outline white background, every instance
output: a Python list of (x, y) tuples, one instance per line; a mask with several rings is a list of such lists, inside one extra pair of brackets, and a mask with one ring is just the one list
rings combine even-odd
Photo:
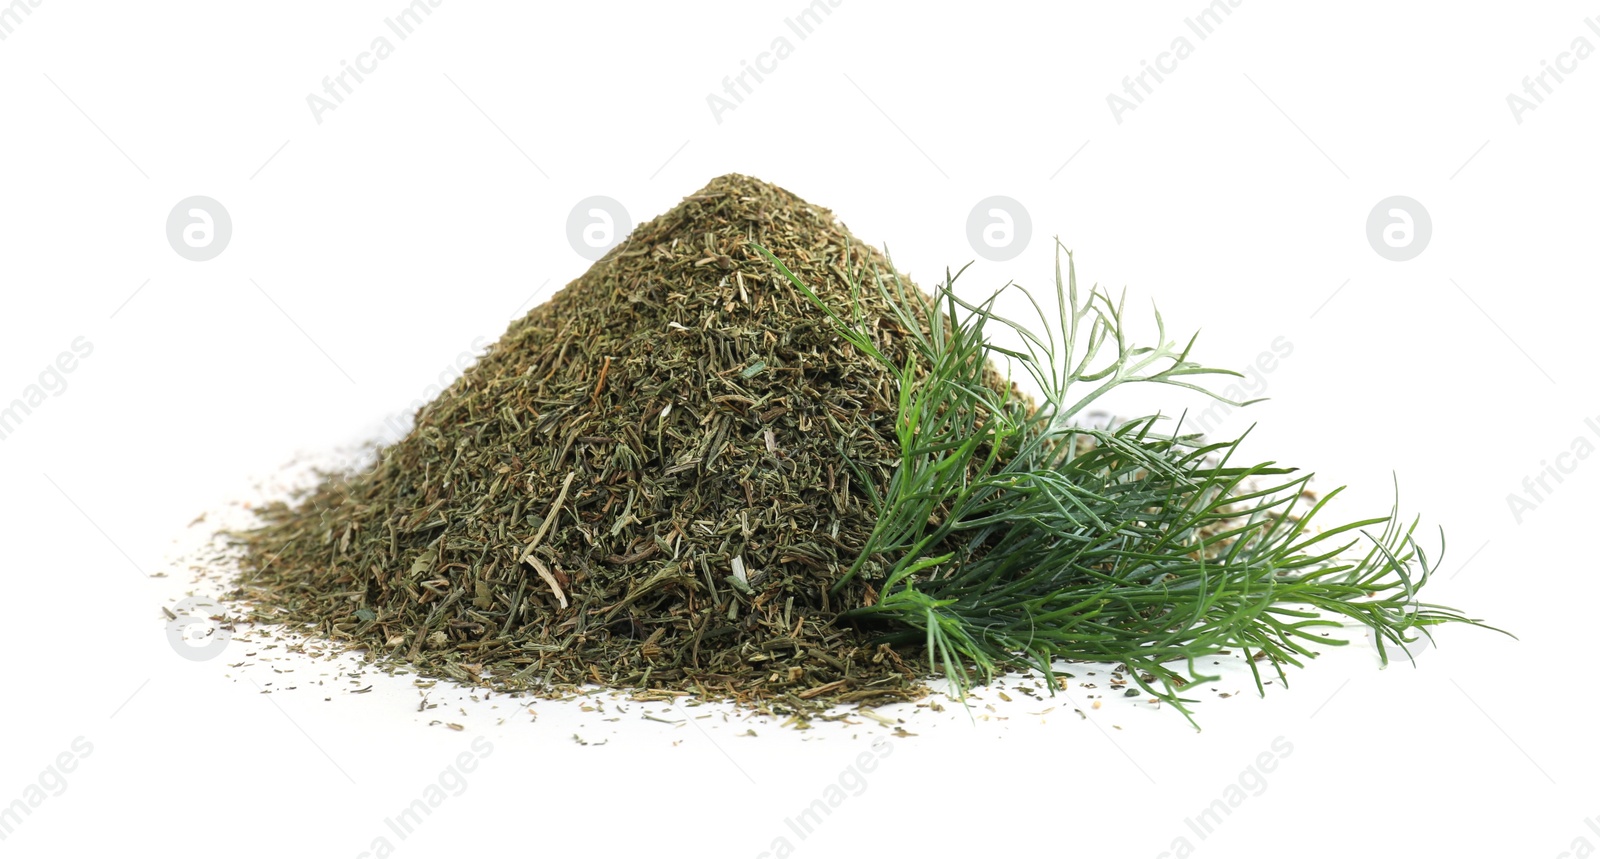
[[(59, 390), (0, 442), (0, 653), (6, 670), (0, 806), (23, 796), (77, 736), (93, 744), (66, 783), (0, 842), (3, 854), (57, 857), (131, 849), (247, 855), (357, 855), (479, 735), (494, 751), (408, 840), (391, 839), (398, 855), (535, 854), (587, 844), (596, 855), (757, 855), (787, 836), (796, 855), (873, 855), (914, 850), (1159, 855), (1185, 836), (1195, 855), (1554, 855), (1600, 839), (1590, 676), (1596, 555), (1577, 538), (1592, 533), (1600, 458), (1558, 460), (1573, 468), (1519, 518), (1507, 498), (1581, 438), (1600, 446), (1592, 362), (1598, 57), (1587, 58), (1518, 122), (1506, 100), (1581, 37), (1599, 47), (1600, 6), (1560, 1), (1482, 13), (1447, 3), (1240, 4), (1202, 41), (1185, 24), (1204, 3), (890, 5), (844, 0), (802, 41), (784, 25), (804, 3), (442, 4), (403, 42), (384, 25), (404, 3), (38, 2), (0, 40), (0, 406), (23, 393), (78, 336), (94, 345)], [(1268, 401), (1229, 417), (1258, 457), (1315, 468), (1323, 489), (1348, 483), (1351, 515), (1387, 512), (1396, 476), (1404, 510), (1449, 547), (1428, 596), (1518, 634), (1450, 628), (1416, 662), (1379, 671), (1359, 635), (1258, 698), (1237, 672), (1200, 696), (1198, 734), (1177, 714), (1115, 697), (1095, 711), (1087, 690), (1008, 706), (986, 691), (968, 719), (957, 706), (884, 709), (916, 736), (893, 736), (870, 721), (796, 731), (728, 712), (676, 726), (568, 702), (468, 701), (418, 713), (412, 679), (369, 675), (374, 692), (351, 696), (326, 663), (244, 661), (245, 641), (208, 663), (178, 658), (159, 611), (183, 596), (192, 575), (171, 556), (196, 514), (235, 505), (292, 459), (375, 438), (458, 358), (588, 266), (567, 242), (567, 214), (582, 197), (610, 195), (642, 222), (726, 172), (753, 174), (830, 209), (925, 286), (975, 257), (964, 226), (978, 199), (1005, 194), (1027, 207), (1034, 238), (1013, 261), (978, 261), (961, 282), (976, 297), (1010, 280), (1048, 290), (1055, 235), (1076, 252), (1081, 280), (1128, 291), (1130, 309), (1158, 305), (1175, 337), (1201, 330), (1197, 358), (1241, 369), (1281, 336), (1294, 350), (1266, 380)], [(234, 220), (231, 244), (209, 263), (180, 259), (163, 235), (169, 209), (197, 193), (222, 201)], [(1432, 214), (1432, 243), (1411, 262), (1386, 261), (1367, 244), (1364, 222), (1377, 200), (1413, 196)], [(893, 752), (808, 839), (785, 826), (879, 736)], [(319, 124), (306, 99), (383, 34), (395, 51)], [(706, 98), (783, 35), (795, 50), (732, 111), (715, 118)], [(1118, 123), (1106, 99), (1182, 35), (1194, 51)], [(1204, 839), (1185, 824), (1242, 779), (1260, 785)], [(1262, 782), (1241, 774), (1281, 736), (1293, 749)], [(1174, 411), (1189, 403), (1157, 389), (1121, 408)]]

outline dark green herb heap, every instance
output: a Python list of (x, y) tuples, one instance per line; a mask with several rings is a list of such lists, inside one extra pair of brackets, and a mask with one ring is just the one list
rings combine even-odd
[[(298, 624), (432, 674), (504, 688), (558, 689), (583, 684), (690, 692), (805, 709), (841, 702), (912, 697), (922, 689), (897, 646), (915, 648), (960, 691), (1004, 667), (1031, 666), (1050, 680), (1059, 659), (1119, 663), (1137, 688), (1192, 718), (1186, 697), (1218, 653), (1240, 653), (1263, 693), (1262, 661), (1279, 677), (1332, 643), (1343, 618), (1371, 627), (1381, 655), (1444, 624), (1492, 626), (1418, 597), (1437, 565), (1394, 508), (1389, 514), (1320, 527), (1331, 494), (1306, 505), (1310, 475), (1270, 463), (1240, 464), (1242, 438), (1207, 442), (1150, 414), (1109, 429), (1079, 426), (1085, 407), (1122, 384), (1159, 384), (1210, 392), (1198, 378), (1239, 374), (1198, 365), (1155, 313), (1156, 345), (1133, 345), (1120, 297), (1078, 289), (1071, 257), (1056, 272), (1054, 318), (1035, 302), (1043, 334), (992, 313), (1000, 292), (975, 305), (958, 297), (950, 275), (931, 297), (899, 278), (881, 255), (849, 236), (828, 212), (748, 177), (729, 175), (650, 223), (545, 304), (518, 320), (478, 364), (417, 415), (416, 429), (360, 474), (331, 478), (296, 505), (266, 508), (262, 527), (241, 535), (248, 571), (240, 592), (263, 607), (257, 618)], [(1034, 381), (1038, 403), (1003, 383), (991, 361), (1003, 356)], [(1020, 348), (991, 344), (988, 325), (1010, 335)]]
[[(417, 415), (415, 429), (360, 474), (332, 476), (297, 503), (264, 508), (262, 527), (239, 535), (247, 565), (240, 594), (258, 604), (257, 619), (312, 626), (316, 633), (414, 665), (423, 673), (513, 690), (595, 683), (617, 688), (665, 688), (805, 708), (841, 702), (915, 697), (921, 690), (914, 671), (892, 650), (835, 616), (874, 598), (869, 583), (858, 579), (830, 594), (874, 528), (875, 516), (849, 463), (866, 470), (882, 494), (898, 457), (894, 420), (896, 375), (843, 340), (834, 324), (752, 247), (753, 241), (774, 252), (822, 296), (847, 306), (851, 282), (872, 284), (872, 271), (890, 269), (884, 256), (850, 236), (828, 211), (750, 177), (728, 174), (647, 224), (566, 288), (516, 322), (477, 364)], [(905, 355), (904, 329), (876, 289), (862, 289), (859, 305), (891, 355)]]

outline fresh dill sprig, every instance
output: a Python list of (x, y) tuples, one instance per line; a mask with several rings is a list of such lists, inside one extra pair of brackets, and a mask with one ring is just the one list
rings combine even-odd
[[(1137, 686), (1192, 718), (1182, 689), (1217, 677), (1199, 670), (1197, 662), (1226, 650), (1242, 650), (1261, 694), (1265, 692), (1258, 661), (1267, 659), (1287, 686), (1283, 665), (1301, 666), (1315, 646), (1348, 643), (1326, 633), (1347, 617), (1372, 628), (1385, 664), (1386, 644), (1410, 642), (1440, 623), (1457, 622), (1494, 629), (1451, 608), (1418, 601), (1418, 594), (1438, 565), (1415, 538), (1418, 521), (1402, 524), (1397, 504), (1388, 514), (1320, 529), (1313, 523), (1342, 487), (1307, 505), (1309, 475), (1271, 463), (1232, 465), (1243, 438), (1209, 443), (1196, 434), (1157, 431), (1158, 414), (1102, 429), (1076, 425), (1073, 419), (1106, 393), (1124, 384), (1149, 383), (1184, 387), (1239, 406), (1191, 379), (1240, 374), (1191, 362), (1192, 337), (1181, 349), (1156, 311), (1157, 346), (1134, 346), (1124, 331), (1125, 303), (1096, 288), (1080, 296), (1070, 251), (1063, 279), (1057, 242), (1054, 320), (1021, 288), (1009, 283), (977, 305), (956, 297), (953, 274), (929, 297), (890, 272), (874, 279), (914, 344), (903, 364), (886, 357), (858, 306), (847, 316), (829, 305), (764, 248), (756, 248), (833, 321), (842, 337), (897, 375), (899, 461), (882, 498), (875, 495), (876, 527), (838, 585), (862, 575), (877, 590), (875, 603), (847, 610), (846, 616), (888, 623), (890, 641), (925, 641), (931, 668), (949, 679), (958, 698), (971, 686), (974, 667), (988, 683), (1001, 665), (1033, 665), (1054, 684), (1053, 661), (1082, 660), (1125, 664)], [(995, 302), (1008, 287), (1021, 290), (1039, 318), (1039, 331), (995, 314)], [(1043, 398), (1037, 405), (1020, 396), (992, 368), (1006, 357), (1029, 374)], [(1022, 339), (1023, 350), (1002, 348), (985, 337), (990, 324), (1006, 327)]]

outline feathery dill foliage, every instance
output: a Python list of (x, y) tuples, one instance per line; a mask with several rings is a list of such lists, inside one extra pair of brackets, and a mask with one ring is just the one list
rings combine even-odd
[[(1436, 567), (1394, 509), (1389, 515), (1320, 528), (1313, 522), (1339, 489), (1307, 506), (1309, 475), (1272, 464), (1231, 465), (1242, 438), (1208, 444), (1197, 434), (1158, 433), (1155, 414), (1106, 430), (1073, 425), (1086, 407), (1117, 386), (1145, 382), (1189, 388), (1239, 406), (1189, 379), (1195, 376), (1240, 376), (1189, 361), (1193, 339), (1178, 349), (1155, 311), (1159, 346), (1133, 346), (1125, 335), (1123, 302), (1096, 288), (1080, 296), (1070, 251), (1064, 283), (1057, 244), (1055, 320), (1025, 291), (1045, 334), (995, 314), (994, 304), (1010, 283), (978, 305), (956, 297), (952, 275), (930, 297), (888, 272), (876, 274), (877, 288), (916, 342), (904, 364), (881, 353), (865, 315), (831, 307), (764, 247), (757, 249), (833, 321), (843, 338), (896, 373), (898, 384), (898, 465), (884, 495), (871, 497), (878, 519), (859, 556), (835, 587), (862, 576), (877, 587), (877, 600), (844, 615), (889, 622), (907, 632), (890, 633), (890, 641), (925, 640), (930, 663), (964, 693), (973, 665), (990, 681), (998, 665), (1023, 662), (1051, 676), (1053, 659), (1125, 662), (1138, 686), (1189, 714), (1181, 688), (1215, 678), (1198, 672), (1195, 661), (1227, 649), (1244, 649), (1259, 692), (1265, 692), (1257, 660), (1264, 654), (1287, 685), (1283, 664), (1299, 666), (1314, 646), (1347, 643), (1324, 633), (1348, 617), (1375, 629), (1380, 652), (1446, 621), (1486, 626), (1448, 607), (1419, 602), (1417, 594)], [(1035, 406), (1004, 385), (984, 384), (990, 358), (1008, 358), (1028, 372), (1044, 399)], [(1025, 344), (1023, 352), (990, 344), (984, 334), (991, 323), (1013, 330)]]

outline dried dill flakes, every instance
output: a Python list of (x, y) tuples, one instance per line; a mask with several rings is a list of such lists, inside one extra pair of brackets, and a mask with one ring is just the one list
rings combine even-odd
[[(815, 710), (840, 702), (913, 698), (923, 690), (901, 655), (835, 616), (864, 603), (865, 581), (830, 592), (875, 526), (868, 493), (883, 493), (896, 460), (895, 376), (841, 339), (833, 324), (751, 247), (754, 241), (775, 252), (824, 297), (849, 303), (851, 286), (890, 266), (881, 254), (852, 237), (830, 213), (760, 180), (728, 174), (646, 224), (578, 279), (512, 325), (474, 366), (416, 416), (415, 429), (362, 472), (330, 477), (301, 501), (262, 509), (260, 527), (234, 536), (246, 550), (246, 568), (237, 594), (254, 604), (256, 619), (310, 626), (314, 632), (436, 676), (503, 689), (547, 689), (586, 684), (685, 691), (793, 710)], [(905, 356), (910, 337), (880, 297), (862, 293), (857, 306), (887, 354)]]
[[(1111, 690), (1163, 702), (1193, 721), (1183, 690), (1205, 679), (1198, 662), (1239, 649), (1262, 693), (1261, 661), (1283, 681), (1285, 667), (1314, 657), (1342, 616), (1372, 627), (1380, 654), (1442, 624), (1487, 625), (1416, 597), (1437, 566), (1398, 512), (1322, 528), (1323, 505), (1291, 467), (1240, 463), (1240, 439), (1209, 442), (1151, 415), (1103, 428), (1081, 425), (1082, 409), (1120, 384), (1163, 384), (1210, 392), (1197, 377), (1239, 375), (1194, 363), (1155, 313), (1157, 346), (1139, 348), (1126, 339), (1122, 298), (1078, 288), (1071, 256), (1055, 272), (1055, 320), (1039, 310), (1044, 337), (992, 312), (999, 293), (975, 305), (956, 297), (952, 275), (929, 297), (824, 211), (751, 177), (727, 175), (643, 226), (550, 300), (515, 322), (481, 360), (417, 415), (415, 429), (360, 473), (331, 477), (298, 502), (264, 507), (259, 527), (235, 536), (245, 549), (245, 576), (235, 595), (254, 603), (256, 619), (308, 626), (319, 635), (460, 683), (554, 694), (585, 684), (722, 698), (803, 713), (845, 702), (912, 699), (924, 691), (907, 656), (948, 677), (957, 694), (1011, 666), (1036, 667), (1051, 684), (1056, 661), (1112, 662)], [(999, 355), (1023, 369), (1041, 395), (1035, 403), (995, 373)], [(991, 345), (989, 324), (1018, 336), (1022, 351)]]

